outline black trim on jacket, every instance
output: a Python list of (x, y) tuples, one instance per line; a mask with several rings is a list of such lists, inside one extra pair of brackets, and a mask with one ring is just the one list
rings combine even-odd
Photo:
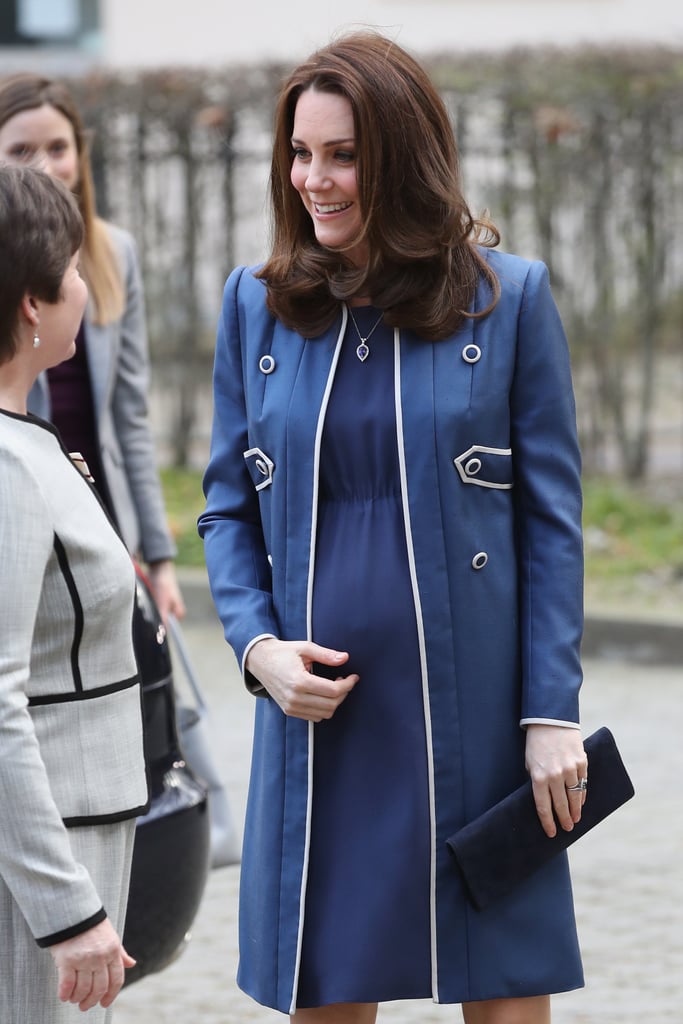
[(83, 691), (83, 686), (79, 663), (79, 652), (84, 626), (84, 615), (79, 593), (69, 563), (67, 554), (64, 546), (55, 532), (53, 545), (66, 585), (70, 595), (74, 612), (74, 632), (71, 650), (71, 662), (74, 685), (77, 691)]
[(146, 803), (137, 807), (107, 814), (93, 815), (86, 815), (67, 817), (62, 819), (66, 828), (103, 825), (116, 823), (145, 815), (150, 808), (151, 800), (149, 794)]
[(29, 707), (43, 706), (76, 701), (95, 699), (128, 689), (139, 683), (139, 676), (135, 675), (126, 679), (90, 689), (81, 688), (74, 692), (58, 693), (32, 696), (27, 699)]
[(102, 906), (96, 913), (84, 921), (78, 924), (47, 936), (42, 937), (35, 939), (40, 948), (46, 948), (74, 937), (86, 931), (105, 920), (107, 916), (106, 912)]

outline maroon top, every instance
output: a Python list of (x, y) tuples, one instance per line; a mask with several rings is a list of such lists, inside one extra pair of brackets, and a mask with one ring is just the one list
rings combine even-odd
[(80, 452), (84, 458), (102, 498), (110, 510), (110, 505), (99, 452), (99, 444), (85, 339), (84, 325), (82, 321), (76, 340), (76, 350), (73, 356), (47, 371), (51, 404), (51, 418), (69, 452)]

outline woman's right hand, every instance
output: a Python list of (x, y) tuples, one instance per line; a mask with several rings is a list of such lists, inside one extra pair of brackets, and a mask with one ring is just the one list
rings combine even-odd
[(86, 1011), (99, 1003), (106, 1008), (113, 1002), (123, 985), (125, 968), (133, 967), (136, 962), (125, 950), (118, 935), (109, 920), (105, 919), (93, 927), (69, 939), (48, 947), (58, 971), (58, 998), (64, 1002), (77, 1003), (81, 1011)]
[(256, 642), (249, 652), (245, 664), (246, 669), (259, 680), (286, 715), (316, 722), (330, 718), (359, 680), (358, 674), (339, 676), (333, 681), (314, 674), (311, 670), (314, 663), (335, 667), (344, 665), (348, 659), (348, 653), (325, 648), (310, 642), (300, 641), (283, 641), (273, 638), (265, 638)]

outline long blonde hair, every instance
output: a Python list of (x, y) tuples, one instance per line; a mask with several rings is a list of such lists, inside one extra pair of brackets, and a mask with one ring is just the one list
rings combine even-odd
[(63, 115), (72, 125), (77, 150), (79, 170), (78, 181), (74, 191), (84, 224), (85, 233), (80, 255), (81, 272), (88, 286), (93, 310), (93, 321), (102, 326), (120, 318), (125, 308), (125, 288), (121, 268), (105, 221), (97, 215), (88, 143), (82, 120), (72, 97), (64, 85), (51, 79), (30, 72), (11, 75), (0, 83), (0, 127), (21, 112), (49, 105)]

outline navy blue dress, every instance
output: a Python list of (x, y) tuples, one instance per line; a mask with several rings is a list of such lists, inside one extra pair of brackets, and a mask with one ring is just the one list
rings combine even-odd
[[(361, 679), (331, 719), (314, 726), (312, 833), (297, 1006), (309, 1007), (338, 1002), (365, 1002), (430, 997), (429, 832), (427, 749), (415, 607), (409, 570), (401, 495), (394, 396), (393, 331), (381, 324), (369, 339), (370, 355), (363, 364), (356, 356), (357, 335), (349, 320), (327, 411), (321, 448), (319, 509), (313, 604), (313, 640), (320, 644), (349, 652), (350, 658), (342, 673), (357, 672)], [(362, 335), (366, 336), (380, 313), (373, 306), (353, 309)]]

